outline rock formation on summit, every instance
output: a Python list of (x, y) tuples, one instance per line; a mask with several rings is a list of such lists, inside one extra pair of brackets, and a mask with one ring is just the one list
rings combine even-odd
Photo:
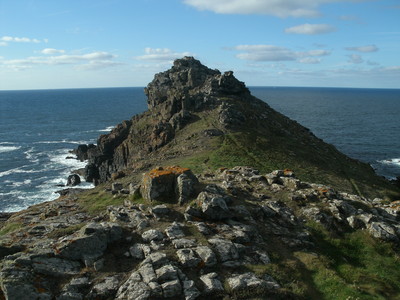
[[(233, 76), (233, 72), (226, 72), (222, 74), (216, 70), (212, 70), (204, 66), (197, 60), (191, 57), (186, 57), (175, 61), (173, 66), (170, 70), (155, 75), (154, 80), (145, 88), (145, 92), (148, 97), (148, 105), (149, 111), (141, 115), (135, 116), (132, 120), (123, 122), (114, 128), (110, 134), (101, 136), (98, 140), (97, 147), (82, 145), (75, 151), (79, 159), (84, 160), (88, 159), (89, 164), (86, 169), (86, 177), (88, 181), (97, 180), (103, 182), (110, 178), (112, 173), (128, 167), (136, 167), (132, 162), (164, 146), (174, 138), (176, 131), (184, 127), (186, 123), (192, 120), (192, 113), (209, 109), (215, 109), (221, 102), (221, 97), (233, 97), (244, 100), (251, 98), (250, 93), (243, 83), (239, 81)], [(238, 112), (231, 110), (227, 106), (221, 114), (221, 120), (228, 125), (238, 125), (243, 116)]]
[(190, 167), (200, 171), (208, 168), (229, 167), (245, 163), (266, 171), (288, 168), (296, 169), (297, 174), (304, 179), (332, 185), (350, 192), (360, 193), (363, 189), (362, 195), (371, 195), (377, 191), (371, 186), (391, 188), (386, 181), (376, 176), (370, 166), (349, 158), (313, 135), (308, 129), (272, 109), (269, 105), (251, 95), (245, 85), (234, 77), (231, 71), (223, 73), (208, 68), (192, 57), (185, 57), (175, 61), (171, 69), (157, 74), (144, 90), (148, 100), (148, 110), (141, 114), (119, 124), (108, 134), (99, 137), (96, 145), (82, 145), (75, 151), (79, 159), (88, 161), (85, 173), (85, 179), (97, 183), (106, 182), (114, 174), (123, 170), (147, 170), (158, 165), (173, 164), (181, 164), (182, 159)]

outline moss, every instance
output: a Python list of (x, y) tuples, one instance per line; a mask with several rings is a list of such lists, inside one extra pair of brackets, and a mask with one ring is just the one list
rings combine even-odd
[(8, 234), (17, 230), (23, 227), (22, 223), (14, 222), (9, 222), (11, 223), (6, 223), (0, 230), (0, 236), (2, 236)]
[(185, 233), (189, 235), (194, 237), (196, 240), (198, 245), (207, 246), (209, 245), (207, 238), (201, 233), (195, 225), (189, 225), (184, 228), (186, 232)]
[(90, 214), (96, 215), (106, 210), (107, 206), (114, 205), (123, 205), (124, 200), (128, 198), (126, 195), (113, 195), (108, 192), (99, 190), (103, 187), (97, 187), (93, 190), (90, 190), (79, 195), (78, 202), (82, 208)]
[(70, 227), (56, 229), (49, 233), (48, 236), (48, 237), (53, 238), (57, 238), (68, 235), (72, 234), (77, 231), (81, 229), (85, 224), (86, 223), (80, 223), (82, 224), (78, 224), (69, 226)]
[(325, 295), (325, 299), (357, 299), (398, 299), (400, 296), (400, 258), (392, 248), (392, 245), (373, 239), (364, 231), (357, 231), (345, 234), (341, 237), (334, 237), (319, 224), (315, 223), (309, 223), (309, 228), (316, 239), (319, 255), (312, 254), (304, 252), (298, 252), (294, 254), (306, 267), (312, 274), (313, 282), (320, 292)]

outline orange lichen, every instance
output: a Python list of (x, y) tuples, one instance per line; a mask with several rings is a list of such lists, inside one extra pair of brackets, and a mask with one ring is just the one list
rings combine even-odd
[(293, 173), (293, 170), (289, 169), (284, 169), (283, 172), (285, 176), (289, 176), (293, 175), (294, 171)]
[(189, 168), (185, 168), (177, 166), (170, 166), (163, 168), (164, 167), (159, 167), (150, 171), (148, 174), (151, 178), (155, 178), (158, 177), (172, 174), (176, 175), (180, 175), (190, 170)]
[(326, 195), (329, 191), (330, 190), (323, 188), (321, 188), (318, 190), (320, 195)]

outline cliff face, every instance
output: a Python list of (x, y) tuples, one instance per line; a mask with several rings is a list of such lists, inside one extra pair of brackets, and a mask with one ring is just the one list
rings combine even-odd
[(373, 194), (378, 186), (391, 188), (385, 181), (377, 177), (370, 166), (351, 159), (316, 137), (306, 128), (275, 111), (262, 101), (252, 96), (244, 84), (236, 79), (231, 71), (223, 73), (208, 68), (192, 57), (186, 57), (175, 61), (171, 69), (155, 75), (154, 80), (144, 89), (148, 99), (148, 111), (116, 126), (109, 134), (100, 136), (96, 146), (80, 146), (76, 152), (81, 160), (88, 159), (85, 175), (87, 181), (105, 182), (119, 172), (125, 170), (129, 173), (136, 170), (146, 170), (155, 165), (184, 163), (198, 171), (232, 166), (245, 163), (256, 167), (263, 171), (271, 171), (275, 169), (294, 168), (303, 179), (329, 184), (342, 189), (364, 195)]
[(233, 76), (233, 72), (226, 72), (222, 74), (217, 70), (211, 70), (190, 56), (176, 61), (170, 70), (155, 75), (154, 80), (144, 89), (148, 99), (148, 111), (141, 115), (135, 116), (129, 121), (125, 121), (115, 127), (110, 134), (100, 136), (97, 142), (97, 147), (81, 147), (76, 150), (79, 159), (84, 160), (88, 159), (85, 178), (89, 181), (104, 182), (111, 178), (112, 174), (128, 167), (136, 167), (130, 163), (141, 158), (162, 147), (168, 143), (174, 138), (176, 131), (184, 127), (186, 123), (192, 121), (192, 113), (208, 109), (213, 109), (221, 102), (220, 97), (235, 97), (246, 101), (251, 98), (250, 93), (243, 83), (239, 81)]

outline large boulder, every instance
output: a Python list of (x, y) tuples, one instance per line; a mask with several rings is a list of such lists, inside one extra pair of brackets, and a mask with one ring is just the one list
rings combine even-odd
[(177, 166), (170, 166), (168, 167), (159, 167), (154, 169), (149, 172), (144, 174), (141, 185), (140, 191), (143, 198), (150, 201), (176, 202), (177, 201), (184, 203), (194, 192), (194, 185), (198, 183), (197, 179), (190, 169)]

